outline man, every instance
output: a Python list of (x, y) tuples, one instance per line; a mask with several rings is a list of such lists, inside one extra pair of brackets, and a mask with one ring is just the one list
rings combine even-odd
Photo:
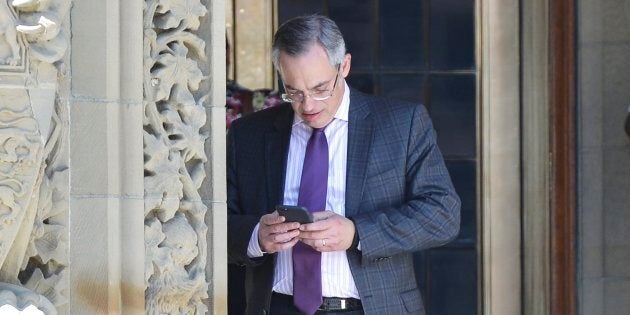
[[(284, 23), (275, 34), (272, 54), (273, 62), (283, 81), (286, 94), (281, 95), (288, 103), (236, 120), (229, 133), (228, 164), (228, 242), (230, 262), (246, 266), (246, 314), (384, 314), (425, 313), (415, 279), (412, 258), (413, 252), (445, 244), (457, 236), (459, 228), (460, 201), (454, 190), (435, 139), (435, 132), (425, 109), (420, 105), (372, 97), (349, 88), (344, 80), (350, 72), (351, 57), (346, 51), (342, 35), (334, 22), (324, 16), (314, 15), (295, 18)], [(280, 204), (306, 206), (313, 214), (315, 223), (288, 222), (273, 209)]]

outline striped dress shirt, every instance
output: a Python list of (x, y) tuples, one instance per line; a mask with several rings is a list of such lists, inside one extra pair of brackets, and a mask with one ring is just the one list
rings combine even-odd
[[(329, 158), (328, 185), (326, 201), (326, 209), (345, 217), (345, 198), (348, 128), (349, 96), (349, 87), (344, 83), (344, 94), (340, 105), (333, 119), (324, 131), (329, 145)], [(322, 284), (322, 295), (328, 297), (359, 298), (358, 291), (354, 282), (345, 250), (335, 252), (323, 252), (321, 258)], [(287, 205), (297, 205), (303, 162), (307, 143), (313, 129), (306, 124), (296, 113), (293, 123), (288, 156), (283, 203)], [(292, 295), (293, 290), (292, 249), (278, 252), (274, 273), (273, 291), (284, 294)], [(248, 257), (259, 257), (263, 255), (258, 242), (258, 224), (252, 234), (248, 249)]]

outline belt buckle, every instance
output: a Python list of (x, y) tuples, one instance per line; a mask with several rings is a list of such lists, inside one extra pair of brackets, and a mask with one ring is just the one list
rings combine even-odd
[(359, 306), (355, 303), (353, 303), (354, 299), (350, 298), (340, 298), (336, 297), (332, 298), (328, 298), (324, 297), (324, 301), (318, 310), (323, 311), (328, 311), (330, 312), (346, 310), (352, 310)]
[(352, 306), (350, 302), (350, 299), (344, 298), (324, 298), (324, 302), (319, 309), (319, 310), (328, 311), (347, 310), (351, 308)]

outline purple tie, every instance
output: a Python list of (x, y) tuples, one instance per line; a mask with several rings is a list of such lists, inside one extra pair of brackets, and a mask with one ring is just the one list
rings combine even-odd
[[(314, 129), (306, 147), (298, 200), (298, 205), (306, 207), (310, 212), (325, 211), (326, 202), (328, 169), (328, 145), (323, 127), (319, 129)], [(295, 306), (304, 314), (311, 315), (315, 313), (322, 303), (321, 266), (321, 253), (299, 241), (293, 248), (293, 293)]]

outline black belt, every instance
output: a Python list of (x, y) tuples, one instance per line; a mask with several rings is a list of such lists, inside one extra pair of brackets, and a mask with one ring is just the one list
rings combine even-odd
[[(352, 311), (363, 310), (362, 305), (360, 299), (350, 298), (326, 297), (323, 297), (323, 301), (322, 305), (317, 310), (324, 311)], [(273, 291), (273, 298), (288, 300), (292, 305), (293, 301), (293, 296), (279, 293)]]

